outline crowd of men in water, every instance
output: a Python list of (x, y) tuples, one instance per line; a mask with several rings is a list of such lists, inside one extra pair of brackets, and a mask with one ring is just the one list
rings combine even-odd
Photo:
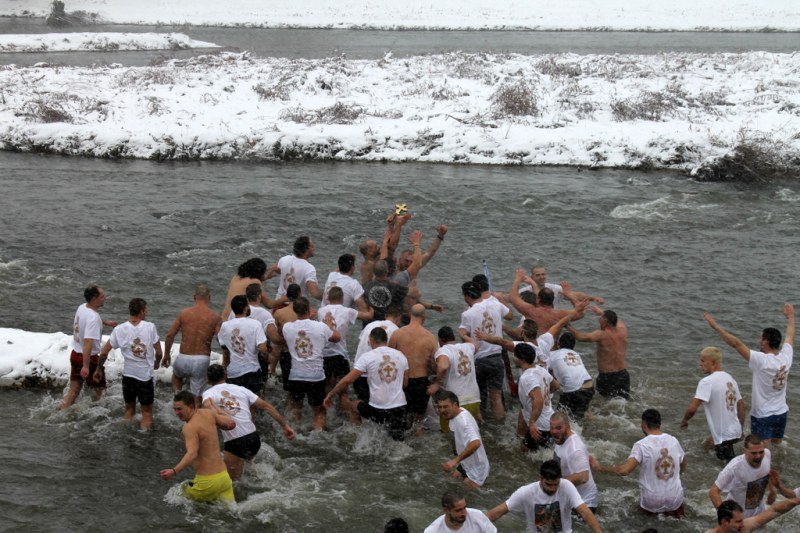
[[(359, 280), (356, 276), (356, 256), (344, 253), (322, 287), (310, 259), (316, 251), (312, 238), (297, 237), (292, 252), (270, 267), (259, 257), (243, 262), (231, 280), (221, 315), (210, 308), (211, 294), (205, 283), (196, 286), (193, 306), (181, 310), (164, 338), (164, 350), (154, 324), (147, 321), (147, 304), (141, 297), (130, 300), (127, 322), (103, 321), (98, 312), (106, 298), (102, 287), (88, 286), (74, 319), (70, 382), (61, 409), (72, 406), (85, 383), (99, 400), (106, 386), (105, 364), (112, 350), (121, 353), (124, 420), (134, 420), (137, 404), (141, 405), (140, 428), (150, 430), (153, 422), (154, 369), (171, 366), (175, 413), (182, 422), (186, 452), (177, 464), (159, 473), (166, 480), (191, 467), (196, 477), (183, 485), (185, 495), (198, 501), (234, 501), (233, 486), (262, 445), (252, 416), (260, 408), (278, 423), (287, 439), (295, 439), (296, 431), (264, 395), (268, 378), (279, 378), (293, 425), (302, 422), (304, 403), (310, 406), (313, 430), (325, 430), (334, 404), (353, 425), (366, 420), (385, 426), (391, 439), (402, 440), (423, 430), (432, 408), (438, 413), (441, 432), (452, 434), (456, 456), (442, 464), (442, 471), (462, 481), (465, 488), (479, 490), (490, 475), (489, 455), (480, 436), (485, 423), (503, 424), (506, 414), (505, 388), (519, 400), (518, 431), (522, 451), (553, 448), (553, 459), (541, 464), (539, 481), (517, 489), (507, 500), (484, 513), (468, 507), (461, 491), (447, 491), (442, 498), (443, 514), (424, 531), (496, 532), (495, 522), (508, 512), (524, 513), (529, 531), (572, 531), (573, 514), (594, 532), (603, 530), (596, 513), (601, 504), (593, 473), (626, 476), (638, 468), (642, 514), (684, 517), (682, 475), (688, 460), (677, 438), (661, 431), (661, 414), (655, 409), (646, 409), (641, 416), (642, 439), (635, 443), (627, 460), (617, 466), (600, 464), (570, 424), (587, 416), (595, 392), (607, 398), (630, 398), (630, 379), (627, 369), (628, 328), (615, 312), (598, 308), (604, 299), (574, 290), (568, 283), (547, 284), (544, 266), (518, 271), (507, 294), (494, 291), (487, 271), (464, 282), (460, 288), (467, 307), (457, 328), (441, 327), (435, 334), (424, 327), (429, 310), (441, 311), (443, 306), (424, 300), (415, 278), (437, 252), (449, 229), (441, 224), (428, 248), (422, 252), (422, 233), (414, 230), (408, 239), (412, 248), (398, 251), (404, 227), (412, 218), (400, 207), (388, 218), (383, 240), (362, 242)], [(758, 348), (752, 350), (706, 313), (708, 325), (748, 362), (753, 375), (751, 434), (744, 436), (746, 406), (735, 380), (722, 369), (722, 350), (710, 346), (700, 352), (700, 366), (705, 374), (681, 422), (684, 428), (702, 404), (710, 432), (708, 446), (720, 460), (721, 472), (708, 491), (717, 513), (717, 532), (751, 531), (800, 504), (800, 491), (787, 487), (771, 465), (770, 445), (780, 444), (787, 421), (786, 391), (795, 329), (793, 305), (785, 304), (786, 332), (766, 327)], [(576, 342), (596, 343), (598, 377), (590, 376), (575, 348)], [(588, 313), (598, 315), (598, 327), (592, 331), (577, 330), (572, 323)], [(362, 326), (355, 351), (347, 347), (348, 330), (360, 320)], [(276, 275), (280, 279), (274, 299), (266, 294), (262, 284)], [(211, 364), (211, 346), (216, 338), (223, 352), (222, 364)], [(387, 524), (386, 531), (403, 531), (404, 521), (398, 518)], [(101, 345), (103, 325), (114, 328), (105, 344)], [(744, 453), (736, 457), (733, 445), (743, 439)], [(173, 344), (180, 335), (180, 350), (173, 355)]]

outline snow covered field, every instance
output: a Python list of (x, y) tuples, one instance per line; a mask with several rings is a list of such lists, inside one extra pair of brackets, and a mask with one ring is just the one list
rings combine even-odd
[(101, 51), (156, 50), (180, 50), (194, 48), (218, 48), (216, 44), (193, 40), (184, 34), (176, 33), (115, 33), (104, 32), (100, 33), (55, 33), (30, 35), (0, 34), (0, 53), (25, 52)]
[[(682, 0), (659, 2), (644, 0), (572, 0), (561, 2), (538, 0), (408, 0), (401, 2), (390, 0), (298, 0), (291, 2), (265, 2), (261, 0), (237, 0), (233, 3), (212, 1), (176, 0), (165, 2), (157, 0), (65, 0), (67, 13), (79, 10), (98, 15), (99, 19), (107, 22), (137, 24), (184, 24), (279, 27), (427, 29), (530, 29), (545, 30), (588, 29), (657, 31), (662, 30), (713, 30), (758, 31), (766, 29), (785, 31), (800, 31), (800, 3), (790, 0)], [(45, 16), (50, 10), (51, 0), (0, 0), (0, 16)]]

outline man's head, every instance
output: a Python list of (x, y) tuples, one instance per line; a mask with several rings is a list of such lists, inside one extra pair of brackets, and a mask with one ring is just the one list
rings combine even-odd
[(609, 310), (605, 310), (600, 317), (599, 321), (601, 327), (616, 327), (618, 319), (617, 314), (613, 311)]
[(260, 304), (263, 289), (261, 283), (252, 283), (247, 286), (245, 290), (245, 296), (248, 302), (251, 303)]
[(450, 391), (441, 388), (434, 396), (435, 405), (440, 415), (444, 418), (450, 420), (459, 414), (460, 410), (459, 400), (456, 394)]
[(531, 274), (532, 279), (534, 280), (539, 287), (543, 287), (546, 281), (546, 268), (540, 265), (536, 265), (532, 267)]
[(400, 255), (396, 262), (398, 271), (403, 271), (408, 269), (413, 262), (413, 250), (403, 250)]
[(527, 341), (535, 342), (538, 335), (538, 325), (534, 320), (525, 318), (522, 324), (521, 331), (523, 338)]
[(781, 348), (782, 336), (779, 330), (770, 327), (763, 330), (761, 338), (762, 351), (764, 351), (768, 348), (774, 350)]
[(95, 285), (91, 285), (86, 287), (83, 294), (85, 299), (86, 303), (95, 308), (100, 308), (104, 304), (106, 297), (104, 289)]
[(376, 261), (373, 267), (373, 274), (376, 279), (381, 280), (385, 279), (388, 275), (388, 265), (386, 260), (381, 259)]
[(299, 298), (301, 294), (301, 288), (299, 284), (293, 283), (287, 286), (286, 293), (287, 299), (292, 302)]
[(180, 420), (184, 422), (188, 422), (196, 411), (195, 397), (189, 390), (183, 390), (174, 395), (173, 402), (173, 410)]
[(558, 445), (562, 445), (572, 433), (568, 416), (562, 412), (555, 412), (550, 419), (550, 432), (553, 439)]
[(133, 298), (129, 303), (129, 316), (136, 317), (145, 318), (147, 313), (147, 304), (145, 300), (140, 298)]
[(359, 246), (359, 250), (362, 255), (365, 259), (376, 259), (379, 257), (380, 249), (376, 241), (374, 240), (367, 240), (362, 242)]
[(478, 274), (472, 277), (472, 281), (478, 286), (482, 293), (490, 290), (488, 278), (485, 274)]
[(750, 434), (745, 438), (744, 445), (744, 450), (743, 454), (747, 463), (753, 468), (756, 469), (760, 467), (765, 455), (765, 446), (763, 440), (756, 435)]
[(308, 299), (304, 297), (300, 296), (293, 301), (292, 305), (294, 313), (299, 317), (297, 318), (308, 317), (310, 314), (310, 303)]
[(237, 275), (241, 278), (251, 278), (263, 281), (266, 277), (267, 265), (261, 258), (251, 258), (238, 266)]
[(464, 299), (470, 305), (474, 302), (480, 299), (482, 291), (481, 291), (479, 286), (473, 281), (468, 281), (463, 283), (461, 288)]
[(307, 259), (313, 256), (315, 251), (315, 246), (312, 240), (307, 236), (299, 236), (295, 241), (293, 247), (293, 253), (296, 257), (303, 258)]
[(538, 294), (538, 305), (548, 307), (553, 307), (555, 298), (554, 292), (548, 288), (542, 288)]
[(720, 349), (716, 347), (706, 347), (701, 351), (699, 364), (702, 371), (706, 374), (710, 374), (720, 369), (721, 369), (722, 353)]
[(455, 336), (454, 332), (452, 328), (448, 326), (444, 326), (439, 329), (437, 333), (438, 340), (440, 345), (444, 345), (446, 344), (455, 342)]
[(248, 316), (249, 306), (246, 296), (242, 295), (235, 295), (231, 300), (231, 309), (236, 316)]
[(744, 516), (742, 507), (738, 503), (733, 500), (726, 500), (721, 503), (717, 510), (717, 517), (719, 525), (725, 533), (733, 533), (743, 531), (744, 525)]
[(646, 428), (649, 430), (656, 430), (660, 429), (661, 423), (661, 417), (660, 412), (655, 409), (646, 409), (642, 414), (641, 421), (643, 432)]
[(409, 527), (407, 522), (402, 518), (398, 517), (392, 519), (385, 524), (384, 533), (409, 533)]
[(453, 491), (446, 491), (442, 497), (442, 506), (445, 517), (445, 520), (448, 525), (464, 524), (468, 515), (465, 497), (461, 494)]
[(559, 461), (553, 459), (543, 462), (540, 468), (540, 487), (547, 495), (554, 495), (558, 490), (562, 474)]
[(338, 259), (338, 269), (340, 273), (345, 274), (350, 274), (354, 271), (355, 267), (355, 255), (348, 253), (346, 253), (341, 255)]
[(567, 349), (572, 350), (575, 348), (576, 340), (575, 335), (567, 331), (563, 332), (558, 340), (558, 349)]
[(424, 323), (426, 316), (426, 312), (425, 308), (423, 304), (417, 303), (412, 306), (410, 312), (410, 317), (413, 322)]
[(514, 346), (514, 359), (517, 366), (533, 365), (536, 357), (535, 349), (530, 345), (526, 343), (520, 343)]
[(195, 291), (193, 297), (196, 302), (199, 301), (207, 303), (211, 301), (211, 295), (210, 290), (207, 284), (203, 283), (196, 284)]
[(221, 383), (225, 381), (225, 369), (222, 365), (218, 364), (210, 364), (207, 370), (207, 377), (208, 381), (211, 385), (215, 385)]
[(332, 304), (342, 304), (344, 299), (344, 293), (341, 287), (334, 286), (329, 289), (327, 296), (328, 302)]

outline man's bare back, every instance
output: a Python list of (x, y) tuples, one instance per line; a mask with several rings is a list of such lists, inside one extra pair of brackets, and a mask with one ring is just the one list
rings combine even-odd
[(615, 327), (599, 330), (600, 335), (597, 341), (597, 350), (596, 350), (598, 370), (601, 373), (608, 373), (621, 371), (627, 368), (627, 364), (626, 360), (627, 352), (628, 338), (627, 329), (622, 321), (619, 321)]
[(541, 334), (546, 332), (555, 324), (565, 316), (569, 315), (570, 311), (566, 310), (557, 310), (551, 307), (533, 307), (529, 309), (522, 315), (536, 322), (538, 332)]
[(420, 324), (414, 322), (399, 329), (393, 333), (387, 345), (402, 352), (407, 358), (409, 366), (407, 373), (410, 379), (426, 377), (432, 374), (434, 356), (439, 347), (437, 338)]
[(167, 336), (166, 356), (169, 357), (172, 342), (177, 334), (181, 333), (180, 353), (187, 355), (211, 355), (211, 343), (221, 324), (221, 318), (205, 304), (195, 304), (197, 305), (182, 310), (168, 331)]

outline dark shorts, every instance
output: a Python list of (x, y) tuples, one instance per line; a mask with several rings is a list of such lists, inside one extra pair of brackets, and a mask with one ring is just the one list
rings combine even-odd
[(365, 403), (368, 403), (370, 398), (370, 392), (369, 387), (368, 380), (365, 376), (361, 376), (353, 382), (353, 389), (358, 399)]
[(223, 446), (224, 451), (228, 452), (244, 460), (249, 460), (256, 456), (261, 446), (260, 438), (257, 432), (254, 432), (225, 442)]
[(762, 418), (758, 418), (751, 415), (751, 433), (756, 435), (763, 439), (783, 439), (788, 417), (788, 411), (782, 414), (769, 416)]
[(151, 379), (147, 381), (142, 381), (132, 377), (122, 376), (122, 391), (125, 404), (134, 404), (138, 400), (141, 406), (151, 406), (154, 402), (154, 381)]
[(300, 402), (307, 396), (308, 398), (308, 404), (312, 407), (317, 407), (321, 406), (326, 395), (325, 390), (325, 380), (314, 382), (294, 380), (288, 380), (288, 391), (292, 400)]
[(291, 369), (291, 355), (289, 351), (282, 351), (279, 356), (279, 365), (281, 370), (281, 374), (283, 389), (287, 391), (289, 390), (288, 385), (289, 380), (289, 376)]
[(405, 406), (389, 409), (379, 409), (372, 406), (365, 402), (359, 402), (357, 406), (357, 410), (362, 417), (387, 427), (390, 437), (396, 441), (400, 441), (404, 440), (405, 421), (405, 414), (406, 410)]
[(326, 380), (333, 378), (337, 381), (346, 375), (350, 372), (350, 365), (348, 359), (342, 355), (336, 355), (323, 358), (323, 364)]
[(611, 398), (620, 397), (626, 399), (630, 399), (630, 377), (627, 370), (622, 370), (617, 372), (603, 373), (599, 374), (595, 382), (597, 392), (601, 395), (607, 398)]
[(540, 439), (536, 440), (526, 431), (525, 435), (522, 440), (524, 445), (531, 451), (536, 451), (543, 448), (548, 448), (552, 447), (552, 439), (549, 431), (540, 431), (541, 435)]
[(476, 378), (479, 388), (483, 391), (502, 390), (505, 373), (505, 367), (500, 353), (491, 355), (475, 360), (475, 366)]
[(736, 455), (734, 449), (734, 444), (741, 439), (732, 439), (713, 446), (714, 448), (715, 454), (718, 459), (722, 460), (726, 463), (730, 462)]
[(565, 409), (568, 413), (577, 419), (583, 418), (595, 393), (594, 387), (582, 388), (572, 392), (561, 392), (559, 398), (559, 405)]
[(264, 375), (259, 368), (259, 370), (241, 375), (241, 376), (226, 379), (228, 383), (241, 386), (248, 389), (257, 395), (260, 395), (265, 382)]
[(409, 378), (407, 387), (405, 390), (407, 405), (407, 411), (419, 415), (424, 415), (427, 409), (429, 398), (427, 391), (429, 384), (429, 380), (427, 376), (420, 378)]
[(80, 372), (83, 366), (83, 355), (73, 350), (70, 355), (70, 364), (71, 368), (70, 377), (70, 381), (76, 381), (82, 384), (85, 382), (89, 387), (96, 388), (105, 388), (106, 384), (105, 373), (103, 372), (100, 380), (95, 380), (94, 375), (99, 363), (99, 356), (97, 355), (90, 356), (89, 377), (85, 380), (80, 376)]

